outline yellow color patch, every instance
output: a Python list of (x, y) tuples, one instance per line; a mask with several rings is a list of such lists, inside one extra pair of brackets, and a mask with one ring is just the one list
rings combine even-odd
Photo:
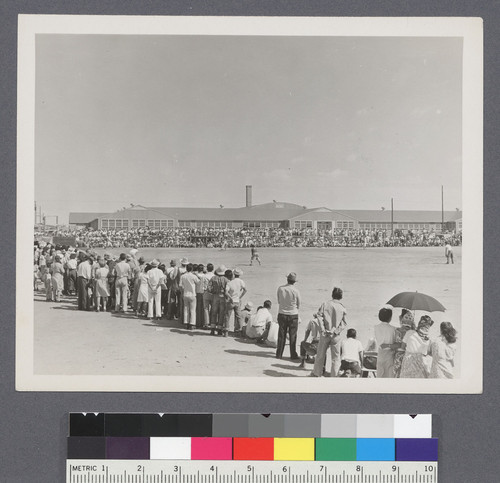
[(315, 457), (315, 438), (274, 438), (274, 461), (314, 461)]

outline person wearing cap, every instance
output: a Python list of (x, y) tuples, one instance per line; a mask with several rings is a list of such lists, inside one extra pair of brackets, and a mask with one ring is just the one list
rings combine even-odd
[(120, 307), (123, 312), (128, 312), (128, 279), (131, 272), (131, 268), (127, 261), (127, 257), (125, 253), (121, 253), (119, 259), (114, 268), (113, 271), (115, 275), (115, 311), (120, 312)]
[(155, 259), (150, 262), (152, 268), (147, 272), (148, 280), (148, 319), (153, 320), (153, 313), (155, 313), (157, 319), (161, 319), (161, 285), (164, 279), (164, 274), (158, 267), (160, 263)]
[(311, 376), (320, 377), (323, 375), (328, 348), (331, 348), (331, 366), (330, 377), (336, 377), (340, 368), (341, 362), (340, 350), (341, 334), (347, 325), (346, 318), (346, 310), (344, 306), (340, 301), (343, 296), (342, 288), (334, 287), (332, 291), (332, 298), (321, 305), (318, 311), (318, 316), (321, 326), (321, 332), (314, 367)]
[(241, 331), (241, 321), (242, 317), (241, 312), (241, 300), (247, 292), (245, 282), (240, 278), (243, 272), (240, 268), (236, 268), (233, 272), (233, 279), (228, 281), (226, 288), (226, 316), (227, 320), (226, 327), (229, 327), (229, 321), (232, 313), (234, 313), (234, 332), (237, 336)]
[(210, 316), (211, 320), (211, 335), (216, 335), (215, 332), (217, 330), (219, 335), (223, 334), (223, 326), (226, 309), (225, 292), (226, 285), (228, 280), (224, 275), (226, 268), (223, 264), (215, 270), (215, 275), (209, 280), (208, 290), (212, 295), (212, 304)]
[(298, 326), (300, 302), (300, 292), (295, 286), (297, 279), (296, 273), (292, 272), (287, 275), (287, 284), (279, 287), (277, 291), (278, 307), (278, 322), (279, 328), (276, 354), (276, 358), (281, 359), (283, 355), (287, 333), (289, 334), (290, 350), (290, 356), (292, 360), (298, 360), (299, 356), (296, 350), (296, 342)]

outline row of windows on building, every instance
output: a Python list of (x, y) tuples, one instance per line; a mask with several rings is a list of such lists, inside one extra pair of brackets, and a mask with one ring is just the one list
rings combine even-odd
[[(247, 221), (243, 222), (221, 221), (179, 221), (177, 226), (187, 228), (201, 228), (205, 227), (220, 228), (273, 228), (286, 227), (286, 223), (277, 221)], [(126, 219), (101, 219), (101, 229), (119, 229), (140, 228), (147, 227), (157, 229), (163, 229), (174, 228), (175, 224), (173, 219), (134, 219), (130, 220)], [(354, 221), (317, 221), (316, 226), (317, 231), (330, 231), (334, 227), (338, 229), (352, 229), (356, 228)], [(441, 230), (441, 223), (394, 223), (394, 229), (409, 230)], [(374, 229), (391, 230), (391, 223), (360, 222), (358, 226), (360, 230), (370, 230)], [(313, 229), (313, 222), (309, 220), (297, 220), (293, 222), (292, 227), (297, 230), (309, 229)], [(461, 222), (457, 224), (457, 229), (461, 230)]]

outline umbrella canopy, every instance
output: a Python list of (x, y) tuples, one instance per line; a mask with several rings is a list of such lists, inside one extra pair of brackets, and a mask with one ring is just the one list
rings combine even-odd
[(441, 303), (431, 296), (417, 292), (403, 292), (396, 295), (389, 300), (386, 304), (396, 307), (405, 308), (411, 310), (418, 310), (430, 312), (439, 311), (444, 312), (446, 309)]

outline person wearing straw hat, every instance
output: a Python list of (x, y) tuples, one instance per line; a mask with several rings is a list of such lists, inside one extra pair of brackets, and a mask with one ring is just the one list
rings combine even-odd
[(148, 319), (153, 320), (153, 313), (155, 313), (157, 319), (161, 319), (161, 284), (164, 278), (164, 274), (158, 267), (160, 263), (156, 258), (150, 262), (152, 268), (147, 272), (148, 282)]
[[(212, 295), (212, 304), (210, 318), (211, 316), (211, 335), (215, 335), (216, 329), (219, 335), (223, 334), (223, 326), (226, 309), (225, 296), (225, 290), (228, 279), (224, 275), (226, 268), (223, 264), (215, 270), (215, 275), (209, 280), (208, 290)], [(223, 335), (227, 336), (227, 332)]]

